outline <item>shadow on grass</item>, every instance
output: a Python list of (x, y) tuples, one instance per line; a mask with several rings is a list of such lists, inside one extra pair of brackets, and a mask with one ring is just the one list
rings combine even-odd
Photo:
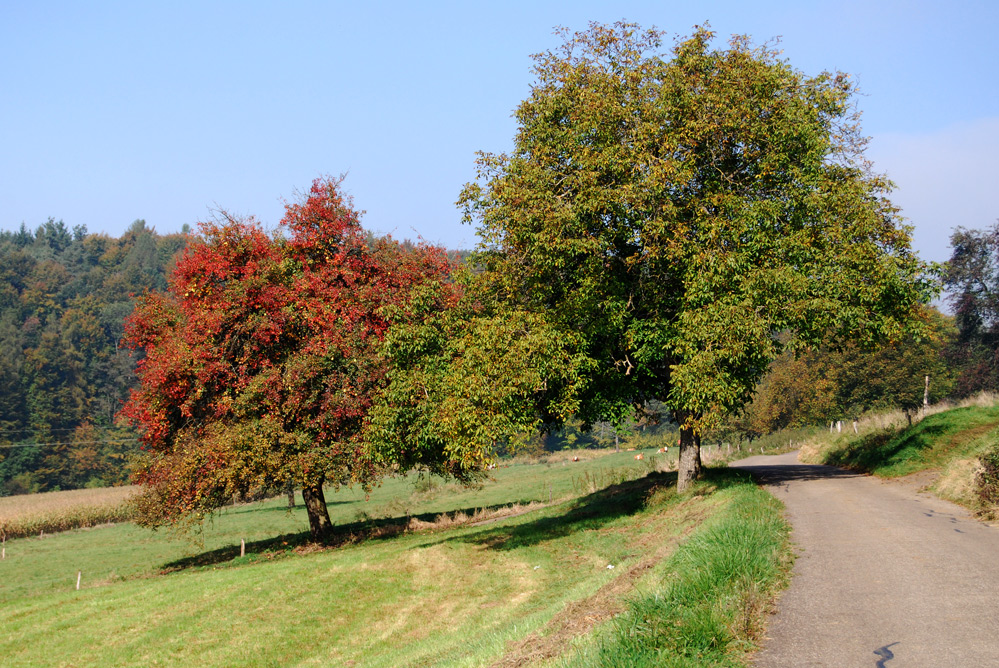
[(904, 431), (892, 429), (879, 430), (849, 443), (846, 447), (829, 453), (825, 458), (825, 463), (835, 466), (840, 466), (867, 471), (872, 471), (918, 457), (920, 452), (930, 448), (950, 430), (945, 424), (922, 424)]
[[(510, 550), (559, 538), (580, 531), (599, 528), (621, 517), (636, 513), (643, 508), (651, 491), (656, 488), (676, 487), (677, 473), (653, 473), (641, 478), (610, 485), (595, 492), (566, 503), (564, 513), (518, 524), (484, 528), (473, 533), (447, 537), (425, 543), (421, 547), (452, 541), (475, 543), (499, 550)], [(293, 553), (305, 553), (373, 540), (392, 538), (405, 532), (411, 518), (433, 523), (442, 513), (434, 512), (355, 522), (336, 526), (327, 541), (321, 545), (315, 543), (308, 532), (281, 535), (273, 538), (246, 543), (246, 555), (238, 563), (251, 563), (285, 557)], [(239, 559), (240, 545), (232, 545), (170, 562), (161, 567), (161, 574), (189, 569), (210, 567)], [(704, 472), (704, 481), (719, 489), (735, 484), (745, 484), (748, 475), (736, 469), (707, 468)], [(526, 505), (531, 500), (526, 499), (481, 507), (453, 509), (445, 514), (463, 513), (469, 516), (480, 510), (497, 510), (518, 503)]]
[[(224, 509), (227, 514), (258, 513), (289, 512), (304, 511), (305, 507), (301, 501), (297, 501), (295, 507), (289, 507), (286, 502), (274, 505), (263, 506), (260, 502), (249, 502), (242, 506), (228, 506)], [(357, 501), (327, 501), (327, 508), (339, 505), (349, 505)]]
[(995, 407), (989, 408), (966, 407), (950, 410), (927, 417), (914, 426), (903, 428), (887, 428), (844, 443), (837, 444), (835, 449), (825, 454), (823, 463), (886, 475), (896, 475), (910, 470), (930, 467), (947, 457), (950, 452), (978, 438), (999, 426), (999, 411)]
[[(510, 526), (492, 528), (470, 534), (446, 538), (439, 542), (457, 541), (471, 543), (498, 550), (512, 550), (561, 538), (576, 532), (597, 529), (622, 517), (635, 514), (643, 508), (652, 490), (656, 488), (676, 487), (677, 473), (658, 473), (654, 472), (638, 479), (614, 484), (568, 503), (566, 512), (555, 516), (541, 517), (535, 520)], [(735, 484), (745, 484), (747, 475), (736, 470), (720, 469), (704, 469), (704, 481), (719, 489)]]
[[(249, 563), (280, 558), (294, 552), (307, 552), (339, 547), (364, 541), (390, 538), (405, 532), (411, 519), (432, 523), (443, 513), (430, 512), (389, 518), (374, 519), (335, 525), (331, 535), (321, 545), (315, 542), (308, 531), (285, 534), (258, 541), (246, 542), (244, 562)], [(230, 562), (240, 557), (240, 545), (235, 544), (169, 562), (160, 567), (161, 574), (196, 568), (203, 568)], [(449, 510), (446, 514), (464, 513), (470, 516), (481, 510), (497, 510), (517, 503), (526, 504), (531, 503), (527, 499), (486, 506), (479, 506)], [(261, 511), (290, 510), (285, 507), (261, 509)]]

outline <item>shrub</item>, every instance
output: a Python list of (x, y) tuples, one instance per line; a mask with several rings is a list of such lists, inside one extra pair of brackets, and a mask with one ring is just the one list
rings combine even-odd
[(999, 505), (999, 445), (980, 456), (980, 467), (975, 475), (976, 490), (980, 501), (985, 510), (985, 514), (993, 514), (992, 510)]

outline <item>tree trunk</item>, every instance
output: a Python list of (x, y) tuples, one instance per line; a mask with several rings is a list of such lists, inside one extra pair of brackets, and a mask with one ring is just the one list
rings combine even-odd
[(329, 537), (332, 531), (332, 526), (321, 484), (310, 487), (303, 486), (302, 491), (304, 504), (306, 508), (309, 520), (311, 537), (314, 541), (323, 542)]
[(287, 484), (286, 491), (288, 503), (288, 508), (295, 508), (295, 494), (294, 487), (290, 479)]
[(700, 444), (700, 435), (694, 433), (692, 429), (681, 425), (679, 451), (677, 488), (679, 492), (684, 493), (696, 479), (700, 477), (701, 471)]

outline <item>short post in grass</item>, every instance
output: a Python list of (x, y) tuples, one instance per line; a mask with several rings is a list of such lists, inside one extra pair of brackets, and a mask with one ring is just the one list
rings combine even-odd
[(240, 557), (244, 557), (245, 555), (245, 540), (241, 539)]
[(82, 573), (82, 571), (78, 571), (77, 579), (76, 584), (76, 590), (79, 590), (80, 588)]

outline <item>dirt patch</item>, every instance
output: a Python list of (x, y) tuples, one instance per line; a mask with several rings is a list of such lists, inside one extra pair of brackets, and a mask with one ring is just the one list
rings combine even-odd
[[(569, 603), (550, 620), (543, 630), (532, 633), (520, 640), (509, 644), (504, 656), (492, 664), (490, 668), (518, 668), (554, 658), (563, 654), (573, 639), (589, 633), (598, 625), (624, 611), (623, 597), (633, 590), (636, 582), (652, 568), (674, 551), (678, 544), (697, 528), (708, 513), (705, 509), (689, 507), (683, 509), (682, 520), (686, 526), (681, 533), (660, 542), (660, 536), (653, 532), (643, 534), (636, 542), (636, 546), (654, 549), (650, 555), (630, 566), (617, 577), (604, 585), (589, 597)], [(659, 522), (667, 521), (668, 517), (658, 514), (653, 517)], [(682, 506), (673, 509), (674, 513), (681, 510)]]
[(895, 478), (881, 479), (886, 484), (903, 486), (917, 492), (924, 492), (938, 480), (940, 476), (940, 470), (923, 470), (908, 475)]

